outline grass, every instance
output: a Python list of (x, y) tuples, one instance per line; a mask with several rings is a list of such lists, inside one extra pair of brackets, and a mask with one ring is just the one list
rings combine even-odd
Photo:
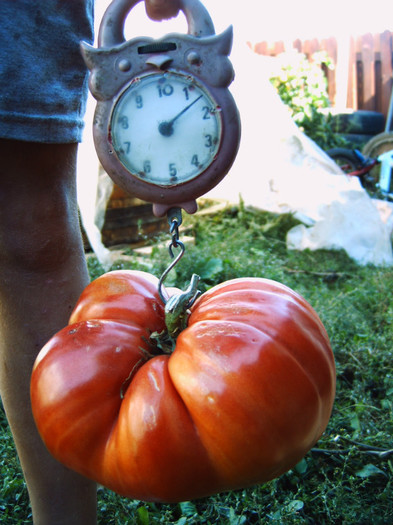
[[(214, 524), (237, 525), (258, 523), (267, 524), (338, 524), (375, 525), (393, 523), (393, 375), (392, 356), (393, 322), (393, 268), (358, 267), (344, 252), (317, 251), (289, 252), (285, 244), (286, 231), (297, 222), (289, 215), (278, 216), (246, 208), (240, 204), (211, 216), (187, 218), (180, 232), (193, 237), (194, 243), (187, 242), (186, 253), (165, 284), (185, 287), (192, 273), (200, 274), (202, 291), (219, 282), (240, 276), (262, 276), (282, 282), (302, 294), (317, 310), (330, 336), (337, 367), (337, 395), (331, 420), (325, 433), (314, 449), (292, 470), (279, 478), (260, 486), (177, 505), (160, 505), (125, 499), (103, 488), (98, 489), (99, 525), (156, 524)], [(0, 411), (0, 522), (15, 525), (30, 523), (27, 494), (4, 416)], [(166, 235), (152, 242), (152, 254), (143, 257), (128, 249), (112, 268), (134, 268), (146, 270), (159, 276), (169, 263), (169, 253), (162, 243), (170, 238)], [(91, 278), (97, 277), (104, 271), (93, 256), (88, 261)]]

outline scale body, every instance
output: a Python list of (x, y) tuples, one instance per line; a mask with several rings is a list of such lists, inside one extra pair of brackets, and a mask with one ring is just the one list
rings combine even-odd
[(98, 157), (104, 169), (117, 185), (133, 196), (152, 203), (154, 215), (163, 216), (170, 208), (182, 208), (190, 214), (197, 210), (196, 199), (217, 185), (228, 172), (234, 162), (240, 142), (240, 118), (235, 102), (228, 88), (234, 77), (233, 68), (228, 58), (232, 45), (232, 26), (217, 36), (209, 14), (199, 0), (181, 0), (181, 8), (188, 22), (188, 34), (172, 33), (157, 40), (143, 36), (125, 42), (124, 23), (130, 11), (140, 0), (114, 0), (105, 13), (100, 26), (97, 49), (85, 43), (81, 44), (82, 54), (90, 71), (89, 88), (97, 102), (93, 126), (94, 142)]

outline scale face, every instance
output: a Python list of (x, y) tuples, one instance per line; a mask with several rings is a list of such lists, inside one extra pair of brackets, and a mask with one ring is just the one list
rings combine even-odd
[(215, 159), (221, 143), (222, 127), (220, 109), (207, 90), (193, 78), (173, 73), (147, 75), (132, 83), (121, 95), (113, 110), (111, 121), (111, 134), (114, 150), (124, 167), (141, 180), (151, 184), (169, 187), (190, 181), (204, 172)]
[(197, 210), (196, 199), (217, 185), (228, 172), (236, 156), (240, 140), (240, 119), (235, 102), (228, 88), (234, 77), (233, 68), (228, 58), (232, 44), (232, 26), (217, 36), (209, 14), (199, 0), (180, 0), (180, 5), (188, 24), (188, 34), (171, 33), (158, 40), (146, 37), (141, 37), (126, 41), (124, 37), (124, 23), (130, 11), (140, 0), (114, 0), (109, 6), (101, 22), (97, 49), (85, 43), (81, 44), (82, 55), (90, 71), (89, 87), (97, 102), (93, 126), (93, 136), (98, 157), (105, 170), (115, 183), (131, 195), (152, 203), (154, 215), (163, 216), (170, 208), (179, 207), (192, 214)]

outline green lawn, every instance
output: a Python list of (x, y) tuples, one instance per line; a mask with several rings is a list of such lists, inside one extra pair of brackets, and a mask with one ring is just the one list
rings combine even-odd
[[(236, 525), (257, 523), (268, 524), (340, 524), (373, 525), (393, 523), (393, 363), (393, 268), (359, 267), (342, 252), (291, 252), (286, 249), (285, 238), (287, 230), (296, 223), (290, 215), (278, 216), (247, 209), (240, 205), (209, 216), (187, 218), (180, 232), (194, 238), (186, 244), (186, 253), (175, 271), (171, 272), (166, 283), (184, 288), (193, 272), (202, 276), (200, 289), (205, 290), (214, 284), (240, 276), (259, 276), (277, 280), (300, 292), (318, 312), (330, 336), (337, 367), (337, 395), (332, 417), (325, 433), (314, 449), (291, 471), (276, 480), (260, 486), (177, 505), (159, 505), (121, 498), (102, 487), (98, 491), (99, 525), (143, 524), (221, 524)], [(31, 522), (26, 491), (2, 410), (0, 416), (0, 522), (9, 525), (19, 525)], [(141, 255), (127, 249), (113, 268), (134, 268), (146, 270), (159, 276), (169, 263), (169, 252), (161, 245), (169, 240), (169, 234), (151, 242), (153, 248), (150, 255)], [(88, 261), (92, 279), (104, 271), (93, 256)]]

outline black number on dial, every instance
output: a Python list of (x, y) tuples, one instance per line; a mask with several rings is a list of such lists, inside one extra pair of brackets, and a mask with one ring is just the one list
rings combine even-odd
[(164, 96), (169, 96), (173, 94), (174, 90), (173, 86), (170, 84), (166, 84), (162, 87), (161, 85), (157, 85), (157, 87), (159, 95), (160, 98)]
[(169, 166), (169, 173), (172, 178), (175, 178), (177, 174), (177, 172), (176, 165), (174, 163), (170, 163)]
[(212, 147), (213, 143), (212, 135), (208, 134), (206, 134), (205, 137), (206, 141), (205, 142), (205, 147), (209, 148)]
[(147, 174), (151, 172), (151, 162), (148, 160), (147, 159), (144, 163), (143, 168), (144, 173)]
[(123, 116), (118, 120), (120, 120), (120, 124), (123, 129), (128, 129), (129, 125), (128, 122), (128, 118), (127, 116)]
[(202, 109), (203, 113), (203, 118), (204, 120), (208, 120), (212, 117), (210, 117), (211, 111), (210, 107), (206, 106), (205, 105)]

